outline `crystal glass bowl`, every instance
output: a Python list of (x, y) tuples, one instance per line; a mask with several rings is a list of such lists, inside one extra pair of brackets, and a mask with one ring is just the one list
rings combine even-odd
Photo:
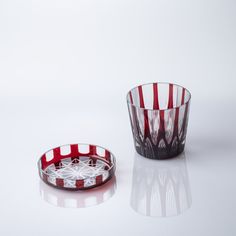
[(54, 148), (44, 153), (38, 162), (39, 175), (44, 182), (55, 187), (70, 190), (81, 190), (93, 188), (103, 184), (112, 178), (114, 174), (115, 168), (115, 157), (111, 152), (104, 148), (96, 145), (86, 144), (73, 144), (69, 145), (66, 145)]

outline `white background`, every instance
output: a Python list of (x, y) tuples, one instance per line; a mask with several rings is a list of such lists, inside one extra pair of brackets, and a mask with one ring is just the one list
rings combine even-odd
[[(157, 0), (153, 1), (71, 0), (0, 0), (0, 137), (1, 141), (0, 202), (0, 235), (7, 235), (176, 235), (235, 235), (236, 197), (235, 119), (236, 53), (236, 2), (232, 0)], [(166, 81), (183, 85), (191, 91), (192, 99), (186, 147), (186, 163), (192, 200), (190, 208), (178, 216), (168, 217), (149, 217), (138, 214), (130, 205), (133, 173), (135, 162), (138, 158), (134, 150), (125, 97), (128, 90), (137, 85), (154, 81)], [(116, 190), (113, 196), (101, 204), (84, 208), (66, 208), (54, 206), (46, 201), (41, 192), (62, 199), (67, 198), (66, 192), (51, 190), (40, 182), (37, 170), (37, 161), (42, 153), (51, 148), (63, 144), (79, 142), (99, 144), (111, 150), (117, 157)], [(86, 194), (77, 193), (68, 197), (78, 201), (86, 201)], [(160, 161), (154, 164), (158, 170)], [(101, 189), (95, 191), (94, 195), (98, 194)]]

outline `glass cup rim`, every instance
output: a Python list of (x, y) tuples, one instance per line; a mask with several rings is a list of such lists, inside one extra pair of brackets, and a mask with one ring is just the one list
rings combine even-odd
[[(138, 85), (129, 90), (126, 96), (126, 100), (128, 105), (132, 105), (131, 106), (140, 110), (155, 111), (163, 111), (174, 110), (181, 107), (186, 105), (190, 102), (191, 98), (191, 94), (189, 90), (185, 88), (185, 87), (175, 83), (165, 82), (148, 82), (150, 83), (146, 83)], [(177, 86), (186, 90), (189, 94), (189, 99), (181, 105), (180, 106), (176, 106), (172, 108), (160, 109), (143, 108), (140, 107), (140, 106), (132, 104), (133, 103), (129, 102), (129, 95), (131, 91), (139, 87), (140, 86), (153, 85), (154, 83), (161, 84), (171, 85), (170, 84)]]

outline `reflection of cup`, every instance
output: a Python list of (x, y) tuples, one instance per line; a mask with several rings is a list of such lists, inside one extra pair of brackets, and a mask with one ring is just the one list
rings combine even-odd
[(40, 189), (40, 194), (43, 199), (47, 202), (51, 204), (59, 207), (70, 208), (83, 208), (100, 204), (104, 202), (113, 196), (115, 192), (116, 188), (116, 179), (114, 176), (112, 179), (102, 186), (84, 191), (75, 192), (73, 191), (64, 191), (59, 189), (53, 188), (49, 186), (42, 181), (41, 180), (39, 185)]
[(183, 152), (185, 144), (190, 104), (191, 95), (189, 91), (183, 87), (175, 84), (167, 83), (161, 83), (151, 83), (138, 86), (129, 91), (127, 97), (127, 101), (135, 148), (139, 154), (145, 157), (153, 159), (165, 159), (173, 157)]
[(144, 215), (155, 217), (153, 216), (165, 217), (178, 215), (190, 207), (192, 202), (186, 162), (185, 154), (184, 153), (174, 159), (164, 160), (157, 162), (154, 160), (145, 159), (135, 153), (132, 187), (131, 200), (131, 207), (137, 212)]

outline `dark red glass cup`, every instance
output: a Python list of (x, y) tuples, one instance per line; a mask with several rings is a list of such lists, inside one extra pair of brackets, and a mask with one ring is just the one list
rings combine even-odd
[(135, 147), (137, 152), (142, 156), (153, 159), (165, 159), (173, 157), (183, 152), (185, 144), (186, 138), (188, 120), (191, 96), (190, 92), (185, 88), (175, 84), (158, 82), (138, 86), (130, 90), (127, 95), (127, 101)]

